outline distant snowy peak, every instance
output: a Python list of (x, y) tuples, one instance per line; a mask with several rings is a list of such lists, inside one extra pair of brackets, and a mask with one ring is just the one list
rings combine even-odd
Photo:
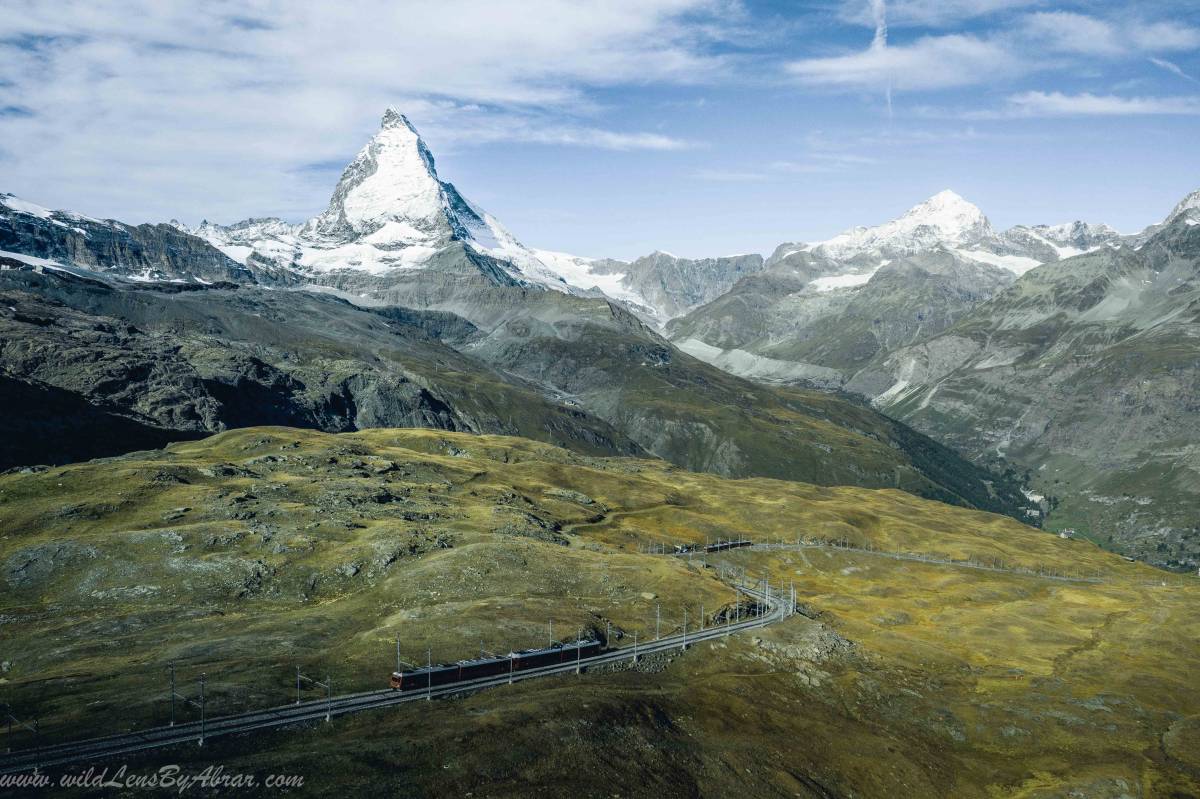
[(996, 251), (1010, 255), (1018, 255), (1044, 263), (1063, 259), (1090, 252), (1108, 244), (1120, 244), (1123, 236), (1105, 224), (1094, 224), (1077, 221), (1070, 223), (1055, 225), (1015, 226), (999, 234), (1000, 246)]
[(855, 228), (827, 241), (805, 248), (814, 254), (839, 262), (851, 261), (857, 265), (881, 258), (901, 258), (938, 249), (943, 249), (974, 262), (1003, 268), (1019, 275), (1042, 264), (1085, 253), (1106, 245), (1119, 245), (1123, 239), (1121, 235), (1109, 226), (1078, 221), (1059, 225), (1019, 225), (997, 234), (981, 210), (952, 191), (946, 190), (915, 206), (899, 218), (879, 226)]
[(1049, 240), (1062, 246), (1069, 246), (1085, 249), (1120, 239), (1122, 235), (1110, 226), (1103, 224), (1094, 224), (1080, 221), (1052, 226), (1041, 225), (1032, 228)]
[(1163, 223), (1168, 224), (1181, 217), (1188, 216), (1194, 218), (1200, 218), (1200, 190), (1192, 192), (1179, 203), (1175, 207)]
[(939, 246), (951, 247), (970, 246), (995, 237), (991, 225), (980, 209), (952, 191), (945, 190), (912, 208), (899, 218), (875, 227), (856, 227), (829, 240), (812, 246), (812, 251), (825, 257), (844, 260), (863, 255), (892, 257), (910, 255)]

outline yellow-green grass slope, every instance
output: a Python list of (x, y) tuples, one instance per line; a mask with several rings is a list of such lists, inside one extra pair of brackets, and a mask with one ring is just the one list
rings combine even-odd
[[(527, 440), (423, 430), (373, 430), (341, 435), (257, 427), (117, 458), (0, 477), (1, 697), (24, 716), (38, 715), (51, 740), (145, 726), (166, 720), (166, 664), (173, 661), (185, 694), (205, 671), (214, 713), (288, 702), (297, 665), (317, 679), (330, 675), (338, 692), (381, 687), (393, 666), (396, 635), (408, 661), (447, 660), (541, 643), (585, 630), (652, 637), (657, 603), (667, 631), (704, 609), (709, 622), (735, 599), (712, 568), (724, 562), (796, 587), (806, 616), (630, 671), (537, 681), (460, 700), (370, 713), (320, 729), (273, 733), (150, 757), (144, 762), (214, 762), (238, 769), (305, 772), (311, 791), (334, 794), (375, 785), (411, 795), (722, 795), (743, 790), (802, 796), (1063, 796), (1190, 796), (1199, 793), (1200, 585), (1000, 517), (922, 500), (899, 491), (819, 487), (773, 480), (725, 480), (652, 461), (590, 458)], [(737, 536), (771, 540), (819, 537), (873, 547), (1093, 575), (1097, 584), (890, 559), (879, 554), (826, 550), (732, 552), (703, 563), (640, 553), (645, 544)]]

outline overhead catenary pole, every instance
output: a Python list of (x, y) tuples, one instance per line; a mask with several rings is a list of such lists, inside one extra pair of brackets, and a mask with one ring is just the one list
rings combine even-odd
[(659, 640), (660, 638), (661, 617), (660, 610), (660, 605), (656, 602), (656, 635), (655, 640)]
[(427, 648), (427, 690), (426, 697), (427, 701), (431, 700), (431, 683), (432, 675), (431, 652), (431, 648)]
[(170, 680), (170, 717), (169, 726), (175, 726), (175, 721), (176, 684), (175, 666), (174, 661), (169, 664)]
[(206, 726), (206, 695), (205, 691), (206, 679), (206, 673), (200, 674), (200, 684), (199, 703), (201, 718), (200, 735), (198, 745), (203, 746), (205, 738)]

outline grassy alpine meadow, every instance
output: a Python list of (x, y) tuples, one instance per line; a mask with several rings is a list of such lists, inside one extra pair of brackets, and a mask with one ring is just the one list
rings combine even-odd
[[(681, 470), (662, 461), (591, 457), (525, 439), (402, 428), (333, 434), (274, 427), (242, 429), (122, 457), (0, 475), (0, 565), (3, 579), (0, 697), (20, 718), (38, 718), (49, 742), (116, 732), (167, 722), (169, 664), (174, 663), (180, 692), (191, 696), (204, 672), (212, 715), (293, 701), (296, 666), (340, 693), (385, 687), (398, 639), (407, 662), (446, 661), (548, 642), (610, 632), (616, 644), (654, 635), (656, 605), (666, 633), (703, 612), (708, 625), (736, 601), (721, 566), (795, 587), (803, 612), (781, 623), (625, 668), (532, 681), (455, 700), (408, 704), (309, 727), (207, 742), (128, 760), (132, 767), (221, 765), (231, 771), (305, 774), (305, 791), (333, 796), (370, 788), (400, 795), (720, 796), (750, 790), (769, 796), (1192, 796), (1200, 793), (1200, 584), (1002, 517), (918, 498), (898, 490), (824, 487), (765, 479), (730, 480)], [(647, 547), (738, 536), (760, 541), (839, 540), (857, 548), (808, 547), (687, 557), (646, 554)], [(999, 571), (895, 557), (904, 554), (1000, 566)], [(28, 736), (13, 732), (12, 747), (29, 745)]]

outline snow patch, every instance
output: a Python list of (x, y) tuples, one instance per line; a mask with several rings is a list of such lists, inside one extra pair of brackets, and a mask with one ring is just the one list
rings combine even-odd
[(47, 220), (51, 219), (53, 213), (51, 210), (27, 201), (22, 200), (11, 194), (0, 195), (0, 203), (14, 211), (24, 214)]
[(5, 257), (13, 259), (32, 266), (38, 266), (59, 269), (65, 269), (67, 266), (59, 262), (10, 251), (0, 250), (0, 257)]
[(891, 263), (891, 259), (885, 259), (872, 269), (862, 273), (852, 273), (824, 276), (813, 280), (808, 283), (806, 288), (822, 293), (839, 289), (854, 288), (867, 284), (879, 269)]
[(739, 349), (723, 350), (693, 337), (675, 344), (684, 352), (732, 374), (770, 383), (793, 384), (799, 382), (807, 382), (839, 387), (844, 380), (837, 370), (812, 364), (770, 358)]
[(1032, 269), (1042, 265), (1042, 262), (1036, 259), (1023, 256), (1009, 255), (999, 255), (991, 252), (980, 250), (954, 249), (953, 252), (967, 259), (1000, 267), (1020, 276)]

